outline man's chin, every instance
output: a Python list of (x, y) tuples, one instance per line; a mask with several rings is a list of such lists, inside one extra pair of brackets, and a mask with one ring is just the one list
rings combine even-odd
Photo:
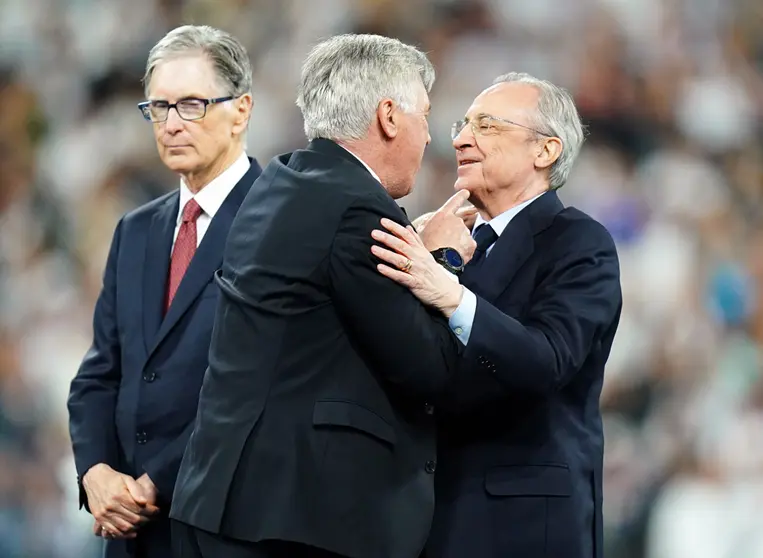
[(164, 156), (162, 159), (165, 166), (172, 171), (179, 174), (185, 174), (192, 171), (196, 166), (190, 157), (182, 156)]
[(472, 190), (470, 181), (466, 178), (458, 177), (454, 184), (454, 191), (466, 190), (470, 191)]

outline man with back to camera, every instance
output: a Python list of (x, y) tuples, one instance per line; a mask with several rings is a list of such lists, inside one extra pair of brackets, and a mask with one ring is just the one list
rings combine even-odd
[[(485, 558), (526, 557), (602, 558), (602, 525), (603, 436), (599, 403), (604, 371), (619, 320), (622, 301), (617, 253), (612, 238), (603, 226), (577, 209), (563, 207), (556, 192), (565, 182), (583, 141), (583, 130), (572, 97), (560, 87), (525, 74), (513, 73), (500, 77), (474, 100), (464, 119), (453, 125), (453, 140), (458, 164), (457, 191), (467, 190), (479, 214), (473, 227), (477, 246), (472, 260), (461, 271), (459, 285), (446, 276), (429, 252), (449, 225), (436, 215), (426, 223), (420, 237), (392, 222), (383, 221), (390, 233), (375, 231), (372, 238), (390, 248), (373, 247), (373, 253), (387, 263), (379, 271), (410, 289), (422, 301), (442, 312), (465, 347), (462, 365), (445, 397), (438, 399), (438, 470), (436, 480), (437, 507), (426, 552), (426, 558)], [(406, 263), (407, 274), (397, 269)]]
[(193, 424), (201, 383), (206, 367), (218, 290), (213, 281), (214, 271), (220, 267), (225, 240), (234, 215), (262, 168), (244, 152), (245, 134), (252, 108), (251, 67), (245, 48), (233, 36), (210, 27), (184, 26), (169, 32), (149, 53), (144, 81), (148, 100), (138, 105), (145, 119), (151, 122), (162, 163), (181, 176), (180, 188), (125, 215), (117, 225), (106, 266), (103, 287), (94, 311), (94, 341), (72, 382), (68, 403), (73, 450), (80, 483), (80, 502), (95, 516), (94, 532), (106, 539), (104, 557), (166, 558), (171, 555), (169, 509), (177, 472)]
[[(409, 222), (394, 201), (411, 191), (429, 136), (427, 118), (434, 69), (423, 53), (396, 40), (372, 35), (343, 35), (317, 45), (304, 62), (298, 99), (310, 143), (306, 148), (273, 159), (250, 191), (232, 226), (219, 279), (222, 294), (195, 428), (181, 466), (171, 511), (176, 558), (316, 558), (342, 556), (352, 558), (418, 558), (428, 535), (434, 507), (435, 438), (433, 410), (427, 399), (443, 388), (455, 370), (460, 348), (445, 319), (418, 302), (408, 290), (378, 274), (370, 253), (371, 233), (383, 216), (405, 225)], [(468, 259), (475, 244), (455, 210), (467, 196), (465, 192), (454, 197), (445, 209), (454, 224), (446, 241)]]

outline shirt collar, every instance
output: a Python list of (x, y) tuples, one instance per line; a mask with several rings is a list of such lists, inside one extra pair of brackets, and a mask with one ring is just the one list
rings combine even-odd
[(345, 147), (339, 144), (337, 144), (348, 152), (360, 162), (377, 181), (381, 183), (379, 176), (373, 171), (369, 165), (358, 156), (354, 153)]
[(177, 222), (181, 223), (183, 207), (193, 197), (206, 215), (212, 219), (229, 194), (250, 168), (250, 163), (246, 153), (242, 153), (236, 161), (208, 184), (195, 195), (188, 188), (185, 181), (181, 179), (179, 208)]
[(497, 216), (489, 221), (487, 221), (478, 213), (472, 230), (476, 231), (479, 226), (484, 223), (488, 223), (499, 237), (511, 221), (517, 215), (526, 207), (545, 193), (544, 192), (518, 205), (513, 207)]

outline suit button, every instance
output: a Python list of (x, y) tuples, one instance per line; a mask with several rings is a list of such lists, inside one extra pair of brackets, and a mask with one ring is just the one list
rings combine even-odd
[(136, 439), (137, 443), (142, 445), (146, 443), (147, 441), (147, 436), (145, 432), (146, 431), (138, 431), (136, 434)]
[(436, 461), (432, 460), (428, 461), (425, 466), (425, 470), (428, 474), (432, 474), (435, 472), (436, 468)]
[(434, 413), (434, 406), (430, 404), (426, 403), (428, 404), (425, 404), (425, 413), (428, 415), (433, 415)]
[(144, 374), (143, 379), (144, 381), (149, 382), (153, 382), (156, 378), (156, 373), (152, 372), (150, 373)]

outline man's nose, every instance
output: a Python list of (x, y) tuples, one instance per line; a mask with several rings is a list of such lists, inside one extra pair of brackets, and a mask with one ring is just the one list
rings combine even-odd
[(467, 124), (462, 128), (454, 138), (452, 143), (454, 148), (458, 150), (462, 149), (466, 147), (474, 146), (475, 143), (474, 136), (471, 125)]
[(168, 110), (167, 120), (165, 121), (165, 125), (168, 132), (176, 132), (182, 129), (184, 125), (184, 121), (179, 115), (176, 108), (173, 107)]

